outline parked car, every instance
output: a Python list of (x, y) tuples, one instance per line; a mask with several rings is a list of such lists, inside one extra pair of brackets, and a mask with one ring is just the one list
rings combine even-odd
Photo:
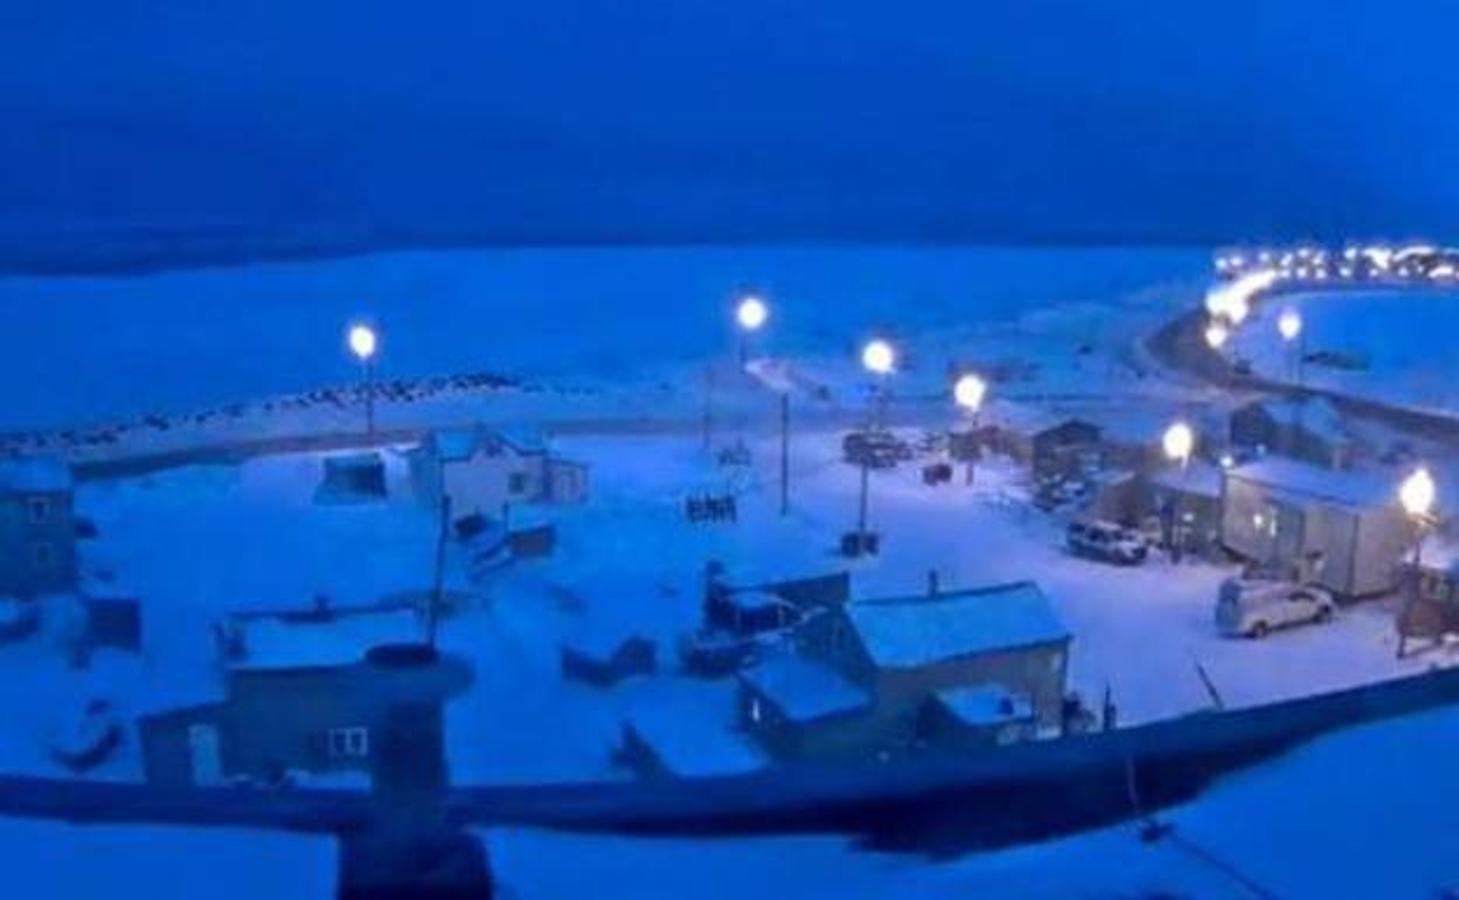
[(1243, 578), (1223, 581), (1219, 589), (1215, 617), (1218, 628), (1227, 636), (1261, 638), (1274, 629), (1330, 620), (1337, 605), (1331, 594), (1322, 588), (1285, 581)]
[(895, 436), (892, 432), (883, 430), (861, 430), (848, 433), (843, 440), (843, 456), (846, 461), (855, 465), (878, 469), (895, 467), (899, 462), (910, 460), (914, 456), (913, 449), (909, 443)]
[(1066, 532), (1066, 543), (1070, 551), (1078, 555), (1121, 565), (1139, 565), (1145, 561), (1149, 552), (1149, 544), (1145, 537), (1136, 531), (1106, 521), (1081, 519), (1070, 523)]

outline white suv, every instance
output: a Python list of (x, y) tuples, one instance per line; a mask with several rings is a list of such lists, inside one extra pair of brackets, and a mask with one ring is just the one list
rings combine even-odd
[(1262, 638), (1272, 630), (1302, 624), (1326, 622), (1335, 613), (1336, 605), (1331, 593), (1318, 587), (1273, 580), (1232, 578), (1223, 582), (1219, 588), (1215, 616), (1216, 624), (1224, 635), (1235, 637)]
[(1075, 554), (1121, 565), (1138, 565), (1144, 562), (1148, 556), (1149, 546), (1145, 538), (1137, 532), (1106, 521), (1080, 519), (1070, 523), (1066, 532), (1066, 543), (1070, 551)]

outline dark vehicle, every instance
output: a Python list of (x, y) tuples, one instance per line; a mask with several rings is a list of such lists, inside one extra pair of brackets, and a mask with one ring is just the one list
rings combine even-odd
[(914, 455), (911, 445), (885, 430), (863, 430), (850, 432), (843, 440), (843, 457), (846, 462), (859, 466), (863, 465), (876, 469), (894, 468), (899, 462), (910, 460)]

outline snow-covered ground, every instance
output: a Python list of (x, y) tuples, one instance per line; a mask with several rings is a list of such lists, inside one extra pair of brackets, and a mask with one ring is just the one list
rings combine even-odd
[[(1110, 688), (1127, 724), (1186, 713), (1209, 704), (1195, 667), (1203, 664), (1230, 706), (1245, 705), (1332, 689), (1420, 669), (1436, 657), (1395, 661), (1390, 609), (1382, 603), (1351, 607), (1328, 626), (1281, 633), (1262, 643), (1222, 639), (1211, 624), (1216, 584), (1230, 571), (1207, 565), (1158, 563), (1126, 570), (1070, 557), (1062, 549), (1061, 523), (1030, 506), (1022, 470), (1000, 459), (980, 466), (975, 486), (925, 487), (915, 465), (873, 474), (871, 519), (886, 537), (881, 557), (847, 564), (833, 549), (856, 515), (857, 471), (840, 462), (837, 431), (799, 431), (792, 444), (792, 515), (778, 516), (777, 442), (750, 426), (720, 430), (720, 441), (745, 438), (754, 454), (752, 466), (721, 468), (702, 450), (698, 433), (563, 438), (555, 451), (588, 462), (594, 475), (591, 500), (581, 507), (537, 511), (557, 522), (561, 540), (554, 556), (472, 582), (463, 559), (452, 557), (448, 586), (468, 598), (464, 610), (443, 624), (442, 645), (473, 662), (476, 683), (448, 709), (450, 762), (456, 783), (624, 777), (608, 757), (624, 716), (636, 710), (674, 710), (688, 728), (729, 736), (731, 687), (667, 673), (603, 690), (562, 679), (558, 652), (563, 642), (637, 634), (656, 640), (665, 669), (673, 669), (675, 637), (698, 624), (702, 570), (709, 559), (723, 562), (734, 582), (851, 569), (855, 597), (916, 594), (934, 568), (947, 589), (1035, 578), (1075, 635), (1071, 683), (1092, 700)], [(83, 552), (89, 579), (143, 599), (145, 647), (140, 659), (115, 651), (99, 652), (90, 670), (70, 669), (54, 641), (41, 637), (0, 649), (0, 719), (0, 765), (12, 770), (56, 773), (41, 736), (86, 696), (109, 696), (128, 715), (194, 699), (217, 689), (217, 662), (210, 624), (226, 611), (308, 607), (318, 593), (338, 604), (362, 604), (429, 587), (435, 527), (432, 515), (411, 497), (402, 457), (387, 451), (391, 500), (358, 506), (314, 502), (322, 456), (313, 453), (260, 457), (235, 466), (194, 466), (141, 477), (84, 483), (78, 502), (102, 532)], [(683, 498), (703, 491), (739, 494), (738, 524), (690, 524), (683, 515)], [(100, 775), (139, 777), (135, 740)]]
[[(354, 318), (375, 321), (383, 333), (379, 369), (385, 378), (484, 370), (523, 376), (571, 376), (620, 382), (730, 349), (733, 295), (749, 286), (764, 292), (773, 305), (763, 344), (779, 352), (846, 354), (873, 329), (891, 329), (904, 336), (969, 331), (1027, 319), (1045, 324), (1110, 304), (1164, 307), (1195, 298), (1207, 259), (1198, 251), (1153, 249), (1023, 249), (968, 247), (778, 247), (538, 249), (403, 253), (118, 277), (0, 278), (0, 410), (0, 431), (125, 418), (153, 412), (178, 413), (354, 380), (359, 373), (343, 347), (343, 327)], [(1121, 323), (1104, 316), (1099, 333), (1116, 333)]]
[(1140, 898), (1173, 897), (1207, 900), (1242, 898), (1385, 898), (1419, 900), (1450, 896), (1459, 885), (1459, 869), (1450, 838), (1459, 826), (1459, 769), (1445, 764), (1445, 754), (1459, 747), (1459, 711), (1447, 709), (1330, 735), (1262, 767), (1227, 778), (1197, 800), (1158, 817), (1175, 826), (1173, 836), (1152, 844), (1142, 842), (1136, 825), (1124, 825), (1041, 844), (945, 860), (866, 852), (844, 838), (821, 836), (724, 840), (641, 839), (515, 831), (486, 832), (485, 838), (499, 879), (524, 900), (579, 897), (585, 884), (624, 899), (690, 895), (703, 900), (750, 900), (770, 896), (865, 898)]
[(1459, 385), (1453, 364), (1452, 335), (1459, 331), (1459, 289), (1431, 287), (1384, 288), (1380, 289), (1350, 289), (1275, 295), (1258, 304), (1250, 320), (1242, 325), (1232, 344), (1232, 353), (1250, 360), (1255, 372), (1275, 380), (1292, 381), (1297, 377), (1292, 350), (1280, 337), (1276, 324), (1284, 309), (1297, 309), (1303, 318), (1302, 344), (1307, 354), (1336, 353), (1363, 364), (1362, 368), (1344, 368), (1313, 361), (1302, 367), (1301, 378), (1307, 384), (1402, 407), (1459, 415)]

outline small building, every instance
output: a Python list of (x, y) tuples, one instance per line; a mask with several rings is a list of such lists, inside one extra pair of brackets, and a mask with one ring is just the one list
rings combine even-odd
[(1221, 544), (1233, 553), (1278, 576), (1313, 582), (1346, 598), (1359, 598), (1387, 593), (1396, 586), (1400, 561), (1413, 545), (1416, 529), (1398, 504), (1398, 480), (1380, 472), (1332, 470), (1273, 456), (1223, 471)]
[(1163, 445), (1165, 432), (1177, 417), (1144, 411), (1123, 411), (1099, 417), (1101, 458), (1103, 465), (1115, 469), (1134, 472), (1138, 475), (1146, 475), (1168, 464)]
[(981, 685), (935, 692), (929, 699), (924, 709), (919, 730), (922, 740), (929, 744), (943, 747), (976, 748), (1005, 745), (1035, 739), (1038, 734), (1038, 721), (1030, 698), (1009, 691), (998, 685)]
[(77, 578), (76, 529), (73, 500), (73, 482), (69, 465), (55, 457), (26, 457), (0, 460), (0, 596), (32, 597), (74, 588)]
[(1147, 480), (1146, 519), (1141, 525), (1159, 534), (1162, 543), (1179, 553), (1212, 558), (1219, 553), (1222, 515), (1222, 476), (1220, 467), (1195, 459), (1185, 466), (1168, 466), (1155, 472)]
[[(1062, 720), (1069, 637), (1042, 591), (1030, 581), (917, 597), (851, 602), (806, 619), (798, 634), (799, 655), (770, 659), (740, 674), (740, 723), (775, 756), (820, 759), (868, 758), (924, 746), (926, 705), (939, 693), (982, 687), (1022, 699), (1028, 707), (1015, 706), (1016, 719), (1026, 712), (1034, 727), (1058, 728)], [(955, 742), (974, 740), (968, 731)], [(960, 694), (947, 694), (956, 703)]]
[(1270, 398), (1258, 400), (1240, 407), (1231, 413), (1229, 422), (1231, 443), (1237, 447), (1281, 454), (1297, 460), (1328, 468), (1347, 469), (1353, 465), (1357, 444), (1345, 425), (1341, 414), (1331, 400), (1324, 397), (1314, 397), (1302, 400)]
[(735, 729), (726, 712), (708, 697), (657, 697), (650, 702), (642, 702), (630, 711), (622, 722), (620, 742), (615, 751), (615, 758), (644, 780), (745, 774), (766, 768), (770, 760), (751, 740)]
[(434, 506), (449, 497), (454, 515), (464, 516), (476, 513), (496, 517), (510, 504), (525, 503), (573, 504), (585, 501), (588, 491), (588, 469), (585, 464), (554, 456), (540, 436), (466, 428), (432, 432), (410, 455), (411, 479), (418, 497)]
[(732, 586), (725, 579), (724, 566), (712, 561), (705, 570), (704, 626), (739, 636), (745, 636), (792, 627), (805, 616), (818, 610), (843, 604), (850, 598), (850, 573), (843, 571), (822, 575), (762, 580), (747, 586)]
[(326, 456), (323, 460), (323, 476), (315, 495), (317, 502), (342, 504), (376, 502), (386, 498), (388, 492), (384, 459), (377, 451)]
[(624, 636), (600, 634), (585, 634), (563, 643), (560, 652), (560, 666), (564, 677), (606, 688), (634, 675), (653, 674), (657, 666), (655, 642), (637, 635)]
[(422, 626), (414, 611), (397, 609), (384, 611), (315, 612), (232, 617), (220, 631), (227, 633), (223, 699), (167, 710), (138, 720), (149, 783), (193, 783), (243, 776), (273, 781), (291, 771), (325, 773), (369, 770), (372, 735), (381, 707), (379, 684), (365, 661), (369, 650), (382, 645), (415, 643), (421, 639)]
[(738, 674), (740, 689), (738, 701), (740, 726), (753, 736), (772, 754), (781, 758), (860, 758), (879, 743), (875, 720), (867, 715), (873, 704), (869, 692), (823, 662), (789, 654), (775, 655)]
[(1006, 400), (989, 401), (979, 415), (979, 434), (982, 441), (991, 449), (1030, 467), (1037, 478), (1078, 474), (1098, 460), (1100, 428), (1091, 422), (1044, 408)]

